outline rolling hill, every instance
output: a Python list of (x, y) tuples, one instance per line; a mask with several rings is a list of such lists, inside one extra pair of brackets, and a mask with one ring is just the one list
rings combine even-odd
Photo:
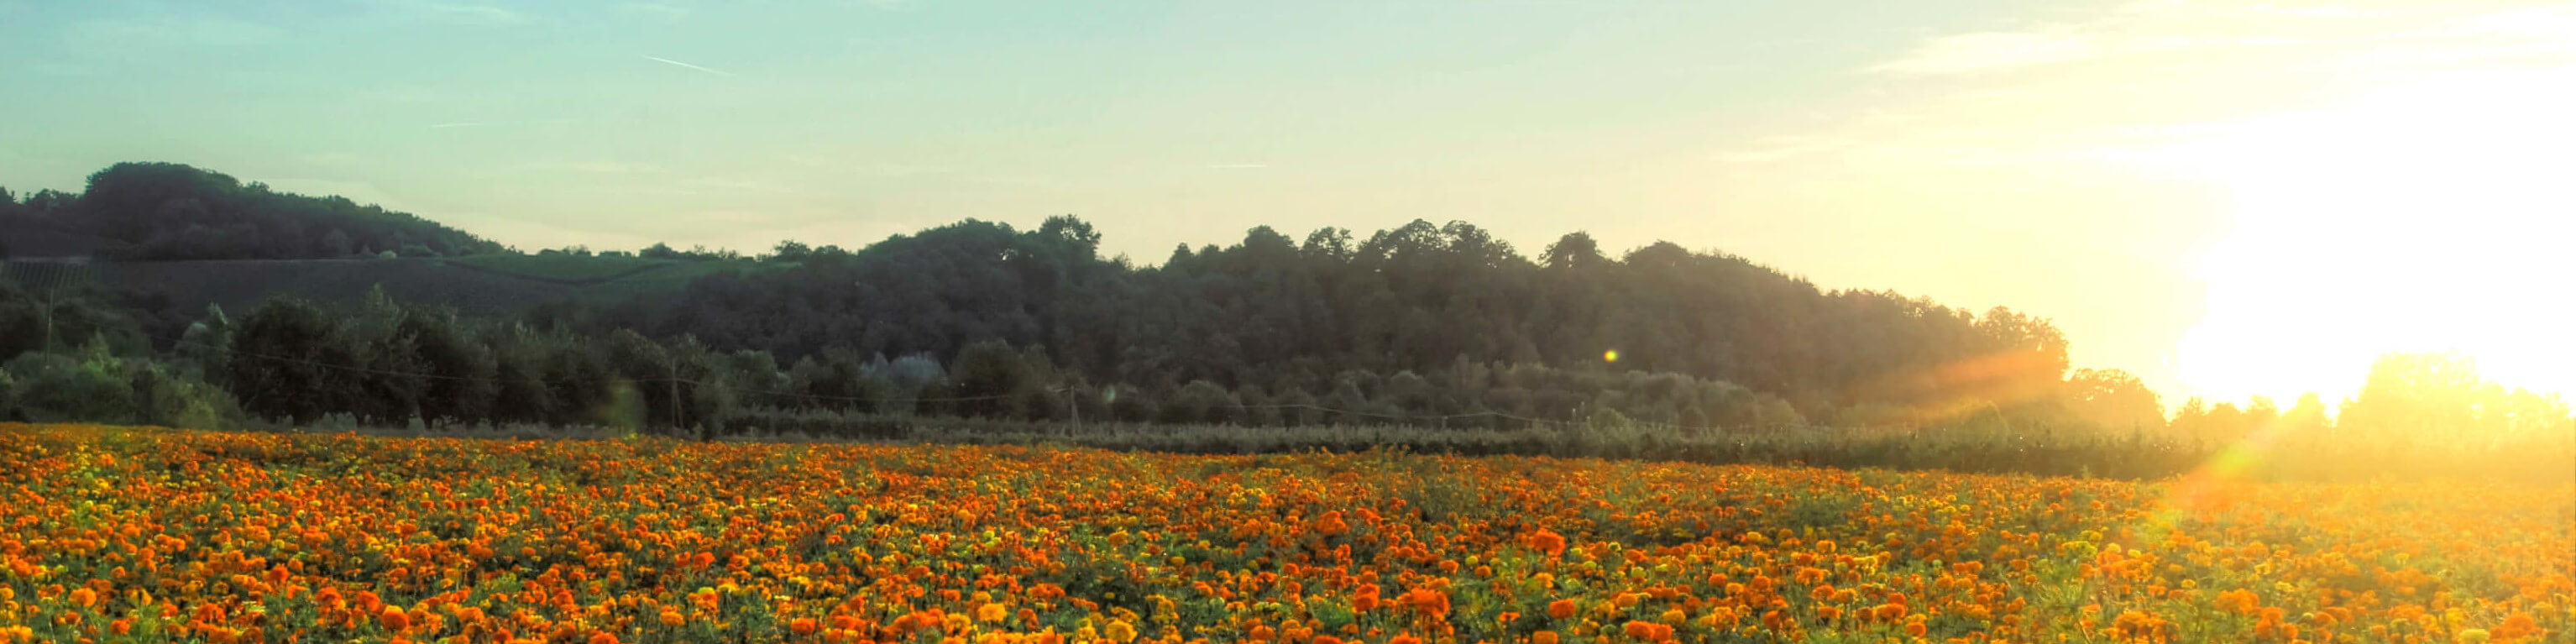
[(120, 163), (92, 175), (84, 193), (39, 192), (20, 198), (0, 189), (0, 254), (12, 257), (11, 277), (60, 285), (80, 282), (136, 294), (168, 311), (195, 312), (212, 303), (237, 312), (281, 294), (322, 301), (351, 301), (380, 285), (399, 300), (449, 305), (470, 313), (500, 313), (567, 299), (613, 300), (671, 291), (705, 275), (786, 265), (739, 259), (638, 257), (627, 255), (524, 254), (434, 221), (336, 197), (281, 193), (213, 171), (172, 163)]

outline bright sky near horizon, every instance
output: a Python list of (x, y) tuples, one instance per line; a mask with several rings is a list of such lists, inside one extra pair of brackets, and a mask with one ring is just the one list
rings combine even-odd
[(2380, 351), (2462, 350), (2505, 385), (2575, 393), (2575, 221), (2576, 6), (2562, 0), (2256, 2), (1968, 0), (1951, 2), (1781, 3), (1731, 1), (1001, 2), (918, 0), (551, 2), (488, 0), (0, 1), (0, 187), (77, 190), (85, 174), (120, 160), (182, 161), (297, 192), (338, 194), (426, 216), (520, 247), (634, 248), (654, 241), (759, 250), (783, 238), (851, 246), (970, 216), (1025, 225), (1068, 212), (1098, 224), (1111, 251), (1158, 263), (1174, 244), (1234, 243), (1248, 227), (1385, 229), (1414, 218), (1473, 221), (1533, 254), (1564, 232), (1587, 229), (1613, 249), (1665, 240), (1747, 256), (1835, 288), (1892, 289), (1974, 309), (2002, 304), (2052, 319), (2072, 337), (2076, 366), (2131, 370), (2169, 397), (2348, 396)]

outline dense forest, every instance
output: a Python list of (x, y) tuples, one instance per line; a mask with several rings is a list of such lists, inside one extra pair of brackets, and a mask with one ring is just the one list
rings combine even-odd
[[(1614, 426), (1679, 437), (1743, 435), (1791, 428), (1998, 427), (2021, 432), (2140, 436), (2222, 445), (2269, 427), (2471, 427), (2487, 438), (2576, 429), (2563, 400), (2477, 381), (2473, 366), (2439, 356), (2393, 356), (2333, 422), (2313, 396), (2283, 411), (2269, 401), (2167, 404), (2133, 377), (2114, 370), (2068, 370), (2068, 340), (2044, 319), (2001, 307), (1977, 313), (1884, 291), (1830, 290), (1740, 257), (1662, 242), (1614, 254), (1577, 231), (1529, 256), (1468, 222), (1416, 222), (1366, 235), (1328, 227), (1295, 237), (1261, 226), (1229, 246), (1178, 247), (1158, 266), (1100, 255), (1101, 233), (1077, 217), (1056, 216), (1031, 229), (973, 219), (846, 249), (788, 241), (757, 257), (663, 245), (615, 255), (757, 267), (711, 271), (664, 295), (615, 299), (571, 298), (504, 315), (467, 315), (439, 302), (402, 301), (379, 290), (358, 301), (311, 300), (289, 291), (247, 311), (175, 311), (164, 298), (46, 277), (46, 262), (13, 262), (0, 294), (0, 417), (203, 425), (344, 421), (362, 425), (628, 427), (704, 436), (910, 417), (1285, 427), (1375, 425), (1506, 431)], [(422, 219), (336, 199), (289, 196), (184, 165), (127, 163), (94, 174), (84, 194), (0, 195), (0, 230), (68, 231), (97, 237), (105, 260), (355, 258), (516, 252)], [(575, 247), (538, 254), (578, 260), (592, 252)]]
[[(1845, 413), (1912, 409), (1974, 397), (2007, 405), (2028, 401), (2064, 376), (2066, 341), (2048, 322), (2001, 308), (1977, 315), (1886, 292), (1828, 291), (1741, 258), (1660, 243), (1610, 258), (1582, 233), (1568, 234), (1534, 262), (1472, 224), (1416, 222), (1359, 239), (1339, 228), (1314, 231), (1301, 243), (1263, 226), (1232, 247), (1179, 248), (1160, 266), (1145, 268), (1098, 256), (1099, 233), (1074, 217), (1053, 217), (1032, 231), (972, 220), (885, 240), (855, 252), (812, 252), (784, 245), (774, 257), (798, 257), (793, 269), (699, 279), (677, 296), (591, 310), (540, 312), (541, 323), (598, 333), (632, 328), (654, 337), (690, 336), (715, 348), (761, 350), (786, 361), (828, 354), (957, 356), (968, 344), (988, 340), (1041, 349), (1054, 367), (1090, 381), (1151, 388), (1207, 381), (1227, 389), (1326, 394), (1353, 374), (1455, 378), (1463, 371), (1522, 365), (1674, 375), (1725, 383), (1784, 399), (1803, 417), (1821, 420)], [(1989, 366), (1967, 377), (1943, 368), (1968, 359)]]

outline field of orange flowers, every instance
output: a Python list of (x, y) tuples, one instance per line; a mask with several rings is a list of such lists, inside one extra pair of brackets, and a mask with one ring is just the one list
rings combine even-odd
[(0, 643), (80, 641), (329, 642), (1401, 642), (1923, 641), (2016, 642), (2568, 642), (2576, 619), (2576, 489), (2430, 483), (2254, 485), (2196, 478), (2155, 483), (1513, 457), (1455, 458), (1376, 453), (1209, 457), (1021, 447), (684, 443), (655, 440), (519, 441), (0, 425)]

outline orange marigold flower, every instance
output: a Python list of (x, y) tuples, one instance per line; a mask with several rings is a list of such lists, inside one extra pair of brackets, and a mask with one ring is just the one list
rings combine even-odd
[(1569, 599), (1559, 599), (1550, 603), (1547, 608), (1547, 616), (1556, 619), (1565, 619), (1573, 617), (1578, 611), (1577, 603)]
[(1908, 610), (1906, 606), (1895, 603), (1887, 603), (1874, 607), (1873, 612), (1875, 613), (1874, 618), (1880, 621), (1895, 621), (1906, 617)]
[(1566, 540), (1562, 535), (1546, 529), (1541, 529), (1529, 536), (1530, 547), (1553, 556), (1561, 555), (1566, 548)]
[(1122, 644), (1126, 644), (1133, 641), (1139, 635), (1134, 627), (1126, 621), (1118, 620), (1110, 623), (1103, 631), (1103, 636), (1107, 639)]
[(1450, 609), (1450, 600), (1446, 594), (1429, 588), (1417, 588), (1407, 592), (1402, 599), (1406, 605), (1421, 613), (1432, 615), (1446, 615)]
[(2540, 630), (2534, 617), (2524, 612), (2516, 612), (2507, 616), (2499, 627), (2494, 631), (2497, 636), (2510, 640), (2538, 634)]
[(1641, 621), (1629, 621), (1624, 624), (1622, 630), (1628, 637), (1643, 640), (1653, 640), (1656, 631), (1652, 623)]

